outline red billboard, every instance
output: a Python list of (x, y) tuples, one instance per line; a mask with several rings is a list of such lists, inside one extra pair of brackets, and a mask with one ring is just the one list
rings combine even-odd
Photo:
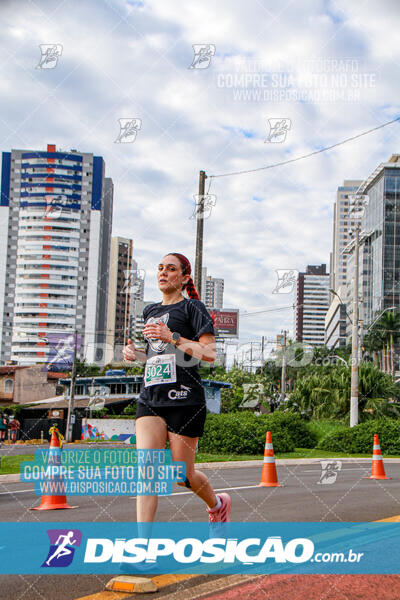
[(239, 326), (238, 319), (239, 309), (210, 309), (209, 311), (210, 315), (214, 315), (215, 317), (214, 328), (216, 336), (233, 337), (239, 337), (239, 331), (238, 333)]

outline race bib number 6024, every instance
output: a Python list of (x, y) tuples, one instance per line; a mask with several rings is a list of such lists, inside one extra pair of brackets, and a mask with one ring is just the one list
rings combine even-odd
[(145, 387), (157, 384), (168, 383), (172, 383), (176, 382), (176, 360), (174, 354), (164, 354), (162, 355), (154, 356), (148, 359), (145, 366), (144, 383)]

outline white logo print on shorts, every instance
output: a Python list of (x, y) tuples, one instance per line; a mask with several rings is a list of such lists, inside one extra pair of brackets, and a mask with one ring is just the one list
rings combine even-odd
[[(156, 338), (145, 338), (147, 339), (152, 350), (156, 352), (162, 352), (165, 348), (167, 346), (167, 342), (163, 342), (163, 341)], [(167, 324), (169, 317), (169, 313), (165, 313), (165, 314), (159, 317), (151, 317), (147, 320), (145, 324), (149, 324), (156, 323), (156, 325), (160, 319), (163, 323)]]

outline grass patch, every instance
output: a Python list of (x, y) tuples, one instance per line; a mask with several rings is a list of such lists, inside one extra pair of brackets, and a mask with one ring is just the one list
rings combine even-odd
[(343, 452), (332, 452), (323, 450), (315, 449), (310, 449), (296, 448), (294, 452), (289, 453), (275, 454), (276, 458), (287, 459), (294, 459), (309, 458), (320, 459), (331, 458), (366, 457), (372, 457), (372, 451), (371, 454), (350, 454)]
[(23, 454), (25, 455), (20, 455), (0, 457), (0, 474), (15, 474), (20, 472), (20, 463), (25, 461), (34, 460), (34, 455), (28, 454)]
[(244, 454), (240, 455), (230, 454), (217, 454), (201, 453), (197, 453), (195, 457), (195, 463), (210, 462), (226, 462), (237, 461), (258, 460), (262, 460), (264, 455), (248, 455)]
[[(363, 457), (372, 457), (372, 452), (369, 454), (350, 454), (343, 452), (332, 452), (318, 449), (296, 448), (294, 452), (282, 453), (276, 453), (275, 457), (279, 459), (286, 459), (319, 458), (323, 459), (328, 458)], [(263, 455), (245, 455), (223, 454), (214, 454), (198, 453), (196, 456), (196, 463), (207, 462), (227, 462), (236, 461), (259, 460), (263, 460)], [(397, 457), (387, 455), (387, 457)]]

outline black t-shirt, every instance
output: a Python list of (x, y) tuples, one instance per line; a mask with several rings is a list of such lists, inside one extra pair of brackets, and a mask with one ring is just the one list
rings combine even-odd
[[(139, 402), (154, 406), (176, 406), (205, 404), (205, 396), (199, 372), (199, 366), (200, 360), (194, 357), (171, 344), (156, 339), (146, 340), (146, 354), (148, 359), (154, 356), (165, 354), (174, 354), (176, 366), (176, 383), (160, 383), (145, 387), (143, 380), (139, 398)], [(199, 337), (204, 333), (210, 333), (215, 334), (212, 319), (205, 306), (200, 300), (183, 298), (185, 299), (173, 304), (167, 305), (156, 303), (145, 306), (143, 313), (144, 323), (156, 322), (159, 317), (172, 332), (179, 332), (183, 338), (199, 342)]]

